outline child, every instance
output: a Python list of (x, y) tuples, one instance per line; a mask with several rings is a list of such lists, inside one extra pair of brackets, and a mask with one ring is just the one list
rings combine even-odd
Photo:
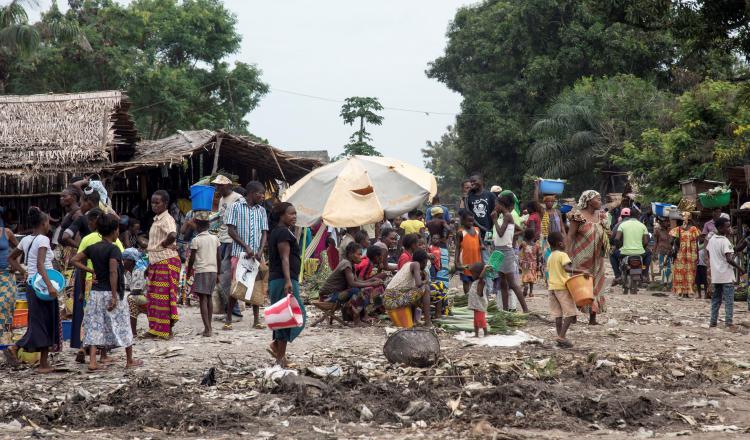
[[(101, 368), (97, 365), (96, 354), (97, 348), (101, 349), (101, 362), (106, 363), (106, 350), (115, 347), (126, 347), (126, 368), (132, 368), (142, 365), (142, 361), (133, 359), (133, 336), (130, 325), (130, 316), (127, 304), (124, 300), (124, 275), (121, 250), (114, 244), (118, 236), (118, 219), (112, 214), (100, 215), (97, 225), (97, 231), (101, 234), (102, 240), (85, 248), (84, 252), (79, 252), (72, 260), (73, 265), (80, 270), (94, 275), (94, 281), (84, 315), (84, 329), (83, 345), (89, 349), (89, 371), (95, 371)], [(84, 264), (85, 260), (90, 260), (93, 268)]]
[(191, 250), (186, 273), (188, 277), (193, 276), (192, 292), (198, 296), (201, 315), (204, 326), (203, 337), (208, 337), (212, 335), (211, 321), (213, 313), (211, 296), (220, 275), (220, 242), (217, 236), (209, 233), (208, 211), (200, 211), (195, 213), (194, 221), (197, 233), (190, 242)]
[(385, 283), (381, 277), (373, 277), (365, 281), (357, 279), (355, 272), (355, 266), (361, 262), (362, 257), (360, 243), (352, 242), (347, 245), (344, 255), (336, 269), (331, 273), (319, 291), (321, 301), (342, 305), (346, 310), (341, 313), (351, 317), (357, 327), (361, 324), (360, 315), (368, 304), (369, 299), (361, 289), (381, 286)]
[(734, 248), (727, 236), (730, 231), (730, 221), (722, 217), (715, 221), (716, 230), (709, 240), (706, 249), (707, 257), (711, 266), (711, 270), (713, 285), (713, 291), (711, 305), (711, 311), (709, 327), (713, 328), (717, 327), (719, 309), (723, 300), (725, 309), (725, 322), (726, 328), (733, 332), (737, 329), (733, 324), (733, 310), (735, 273), (733, 268), (737, 269), (741, 275), (745, 273), (744, 269), (734, 261)]
[(564, 251), (564, 242), (563, 235), (559, 232), (552, 232), (547, 236), (552, 252), (547, 262), (547, 267), (549, 274), (549, 294), (550, 314), (555, 320), (557, 336), (557, 345), (568, 349), (574, 345), (566, 337), (566, 333), (570, 325), (576, 320), (577, 310), (575, 303), (565, 284), (570, 277), (569, 273), (586, 273), (582, 271), (573, 269), (571, 259)]
[(471, 279), (478, 281), (476, 289), (468, 292), (468, 309), (474, 310), (474, 323), (475, 337), (479, 338), (479, 330), (483, 329), (483, 334), (486, 338), (488, 332), (487, 328), (486, 315), (488, 304), (488, 300), (484, 292), (486, 271), (491, 270), (491, 266), (485, 265), (481, 262), (476, 262), (465, 268), (471, 275)]
[(701, 287), (704, 292), (704, 298), (708, 299), (708, 272), (706, 254), (706, 249), (707, 241), (705, 235), (701, 235), (698, 239), (698, 262), (696, 268), (696, 276), (695, 281), (697, 289), (697, 298), (701, 299)]
[(519, 257), (521, 265), (522, 275), (522, 280), (524, 291), (524, 296), (533, 297), (533, 287), (538, 278), (538, 269), (541, 258), (541, 253), (539, 245), (534, 239), (535, 231), (531, 228), (527, 228), (524, 232), (524, 236), (520, 248), (520, 253)]
[(461, 214), (461, 224), (463, 228), (456, 236), (457, 243), (456, 246), (455, 266), (457, 271), (463, 270), (460, 276), (463, 286), (464, 293), (468, 294), (472, 284), (476, 279), (472, 277), (472, 273), (468, 268), (475, 263), (483, 263), (482, 255), (483, 245), (481, 237), (478, 228), (474, 226), (474, 216), (470, 211), (464, 210)]
[(412, 256), (415, 251), (419, 248), (419, 235), (415, 234), (408, 234), (403, 237), (403, 251), (398, 259), (397, 268), (399, 271), (403, 266), (412, 261)]

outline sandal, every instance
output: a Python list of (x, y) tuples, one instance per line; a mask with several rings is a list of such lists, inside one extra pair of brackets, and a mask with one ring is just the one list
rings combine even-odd
[(224, 330), (228, 331), (232, 330), (232, 324), (230, 323), (225, 323), (222, 328)]
[(258, 323), (253, 326), (254, 329), (263, 329), (266, 327), (263, 324), (259, 323)]

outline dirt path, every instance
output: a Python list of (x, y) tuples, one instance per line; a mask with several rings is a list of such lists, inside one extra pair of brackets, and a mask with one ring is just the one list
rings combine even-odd
[[(124, 353), (114, 353), (119, 363), (102, 372), (88, 374), (73, 360), (74, 352), (67, 349), (57, 360), (69, 370), (42, 377), (25, 368), (14, 370), (4, 365), (0, 389), (0, 423), (0, 437), (151, 438), (357, 438), (443, 438), (552, 439), (569, 437), (615, 439), (688, 437), (693, 438), (747, 438), (750, 416), (746, 403), (750, 393), (750, 340), (746, 334), (707, 328), (709, 305), (706, 300), (657, 297), (648, 292), (635, 296), (623, 296), (618, 289), (608, 295), (608, 322), (601, 326), (573, 325), (570, 335), (576, 346), (562, 351), (549, 342), (554, 330), (543, 318), (532, 316), (523, 330), (545, 341), (510, 349), (470, 346), (440, 332), (444, 360), (429, 370), (389, 365), (382, 354), (385, 328), (345, 329), (325, 326), (308, 329), (290, 347), (290, 357), (300, 374), (313, 367), (339, 367), (341, 375), (281, 387), (265, 375), (272, 362), (265, 349), (270, 341), (270, 331), (251, 329), (248, 320), (236, 324), (231, 332), (222, 331), (217, 323), (214, 337), (200, 338), (201, 325), (197, 308), (183, 308), (174, 341), (137, 340), (136, 355), (145, 361), (145, 366), (131, 373), (123, 370)], [(546, 316), (546, 293), (529, 300), (533, 312)], [(735, 323), (750, 323), (746, 304), (735, 304)], [(202, 386), (200, 382), (209, 369), (214, 367), (216, 386)]]

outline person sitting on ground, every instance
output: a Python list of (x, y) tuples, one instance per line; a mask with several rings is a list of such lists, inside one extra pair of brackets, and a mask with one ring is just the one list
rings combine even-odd
[(355, 275), (354, 266), (361, 262), (361, 249), (359, 244), (355, 242), (351, 242), (347, 247), (342, 259), (339, 264), (324, 283), (319, 292), (321, 301), (326, 301), (332, 303), (338, 303), (348, 310), (341, 312), (345, 317), (350, 314), (356, 326), (360, 324), (360, 315), (367, 304), (367, 298), (362, 294), (361, 289), (369, 287), (375, 287), (383, 285), (383, 280), (380, 278), (372, 278), (366, 281), (358, 280)]
[(356, 242), (354, 235), (361, 229), (358, 227), (347, 227), (345, 234), (341, 238), (338, 248), (339, 260), (344, 259), (346, 254), (346, 249), (349, 243)]
[[(140, 231), (141, 224), (139, 220), (135, 218), (131, 217), (127, 217), (127, 223), (127, 227), (125, 231), (121, 232), (120, 236), (120, 240), (123, 245), (129, 248), (134, 248), (138, 247), (138, 242), (137, 242)], [(126, 218), (124, 215), (121, 219), (125, 218)]]
[[(99, 370), (96, 359), (97, 348), (101, 348), (101, 363), (107, 362), (106, 351), (114, 347), (125, 347), (126, 355), (126, 368), (134, 368), (142, 365), (142, 361), (133, 359), (133, 335), (130, 327), (129, 314), (124, 299), (124, 282), (121, 249), (114, 244), (119, 234), (118, 220), (114, 215), (104, 214), (98, 219), (97, 228), (102, 240), (87, 247), (73, 258), (72, 263), (78, 269), (94, 275), (95, 279), (85, 311), (83, 345), (89, 349), (89, 371)], [(91, 261), (93, 268), (83, 263), (87, 260)]]
[(403, 237), (403, 251), (398, 260), (397, 266), (397, 270), (399, 270), (406, 264), (412, 260), (412, 256), (415, 251), (419, 248), (419, 234), (409, 234)]
[(395, 252), (398, 241), (398, 235), (394, 228), (382, 228), (380, 232), (380, 239), (374, 245), (381, 247), (386, 253), (385, 257), (388, 264), (389, 270), (397, 270), (397, 258), (392, 260), (391, 254), (393, 250)]
[(363, 254), (365, 254), (367, 250), (370, 245), (369, 234), (364, 230), (358, 230), (354, 235), (354, 241), (360, 245)]
[(132, 334), (137, 336), (137, 320), (139, 315), (146, 313), (148, 301), (144, 291), (146, 284), (146, 278), (145, 273), (148, 266), (148, 261), (144, 260), (142, 254), (138, 249), (132, 247), (126, 249), (122, 252), (125, 286), (125, 290), (128, 295), (127, 298), (128, 307), (130, 314), (130, 322)]
[(572, 347), (572, 343), (565, 337), (569, 326), (575, 321), (578, 312), (574, 301), (566, 285), (571, 273), (578, 274), (586, 274), (586, 272), (573, 268), (571, 260), (565, 250), (564, 238), (562, 233), (556, 231), (550, 233), (548, 237), (550, 246), (553, 251), (548, 259), (547, 266), (549, 273), (549, 294), (550, 314), (555, 321), (557, 337), (557, 345), (566, 348)]
[(430, 299), (429, 280), (423, 275), (430, 257), (424, 250), (419, 249), (414, 252), (412, 261), (402, 266), (390, 282), (389, 282), (383, 295), (383, 302), (386, 310), (393, 310), (405, 307), (416, 307), (421, 306), (422, 316), (424, 316), (425, 326), (432, 327), (432, 321), (430, 315)]
[(211, 319), (213, 315), (212, 294), (221, 274), (220, 269), (221, 256), (220, 249), (220, 242), (217, 236), (209, 233), (208, 211), (200, 211), (195, 213), (194, 220), (197, 235), (190, 241), (190, 254), (186, 275), (193, 278), (192, 292), (198, 296), (201, 316), (204, 327), (203, 337), (208, 337), (212, 335)]
[(425, 225), (422, 221), (418, 219), (419, 215), (419, 211), (415, 209), (408, 213), (408, 220), (402, 222), (400, 226), (404, 230), (405, 234), (417, 234), (422, 235), (426, 229)]
[[(386, 253), (382, 247), (373, 245), (368, 247), (366, 256), (361, 259), (360, 263), (355, 265), (355, 273), (358, 279), (364, 281), (368, 281), (374, 278), (379, 278), (385, 281), (388, 275), (387, 263), (385, 259)], [(384, 289), (383, 285), (363, 288), (362, 291), (366, 297), (368, 305), (366, 315), (371, 315), (374, 310), (378, 308), (382, 303), (381, 297)]]

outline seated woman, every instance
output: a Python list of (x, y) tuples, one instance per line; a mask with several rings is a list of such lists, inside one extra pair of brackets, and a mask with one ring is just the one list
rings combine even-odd
[(355, 275), (354, 266), (360, 263), (362, 258), (360, 244), (353, 241), (346, 246), (345, 253), (337, 266), (320, 289), (320, 300), (342, 305), (346, 311), (341, 312), (346, 316), (350, 313), (355, 325), (360, 325), (360, 314), (367, 304), (367, 299), (360, 289), (372, 287), (383, 286), (382, 278), (374, 277), (368, 280), (358, 280)]
[(418, 249), (412, 255), (412, 261), (404, 265), (396, 274), (386, 287), (383, 299), (386, 310), (392, 310), (407, 307), (421, 307), (426, 326), (431, 328), (432, 324), (430, 314), (430, 300), (431, 298), (428, 279), (424, 273), (429, 257), (424, 250)]
[(413, 261), (412, 258), (413, 253), (419, 248), (419, 244), (420, 236), (417, 234), (409, 234), (403, 237), (402, 243), (403, 247), (403, 251), (401, 255), (398, 260), (397, 269), (399, 270), (405, 265), (411, 261)]
[[(355, 265), (355, 274), (359, 280), (367, 281), (377, 277), (385, 281), (388, 275), (387, 268), (387, 252), (381, 247), (376, 245), (372, 245), (368, 247), (366, 256), (359, 263)], [(374, 311), (382, 306), (382, 294), (385, 288), (381, 285), (379, 286), (363, 288), (362, 292), (364, 293), (367, 304), (365, 315), (371, 315)]]

